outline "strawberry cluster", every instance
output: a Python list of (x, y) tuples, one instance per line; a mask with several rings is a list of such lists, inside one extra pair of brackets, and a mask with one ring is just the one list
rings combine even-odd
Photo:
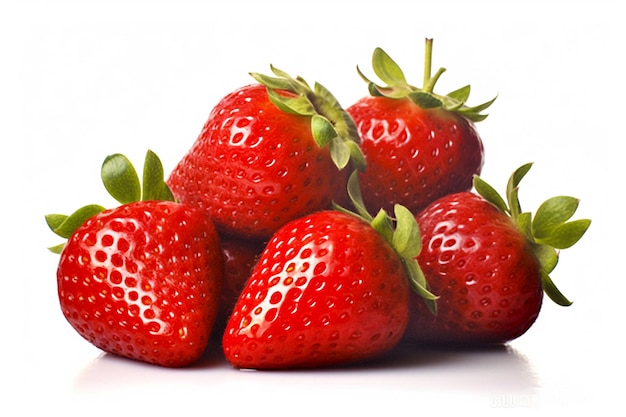
[(229, 93), (213, 108), (197, 140), (166, 179), (159, 158), (149, 150), (145, 158), (142, 184), (132, 164), (121, 154), (108, 156), (101, 167), (104, 186), (121, 205), (111, 209), (89, 204), (69, 216), (56, 214), (45, 216), (50, 229), (68, 241), (50, 249), (60, 255), (57, 276), (59, 301), (63, 314), (80, 335), (104, 351), (161, 366), (182, 367), (197, 361), (212, 340), (220, 343), (226, 360), (237, 368), (269, 369), (322, 367), (362, 361), (382, 355), (398, 345), (485, 345), (506, 343), (524, 334), (537, 319), (545, 293), (560, 306), (571, 304), (549, 278), (562, 250), (575, 244), (589, 228), (590, 220), (572, 220), (579, 200), (565, 196), (550, 198), (533, 213), (522, 210), (518, 197), (519, 184), (532, 165), (522, 165), (510, 177), (504, 198), (479, 177), (484, 163), (484, 147), (476, 126), (494, 100), (468, 107), (469, 85), (442, 96), (433, 90), (444, 69), (431, 75), (432, 40), (427, 39), (423, 87), (410, 86), (399, 66), (379, 47), (373, 52), (372, 69), (385, 85), (378, 85), (359, 72), (370, 93), (345, 110), (327, 88), (271, 67), (272, 75), (251, 74), (256, 82)]

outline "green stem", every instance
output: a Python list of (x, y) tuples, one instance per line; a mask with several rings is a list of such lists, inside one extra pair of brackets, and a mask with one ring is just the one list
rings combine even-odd
[(434, 84), (431, 81), (432, 57), (433, 39), (427, 37), (425, 47), (424, 69), (423, 90), (427, 92), (432, 92)]

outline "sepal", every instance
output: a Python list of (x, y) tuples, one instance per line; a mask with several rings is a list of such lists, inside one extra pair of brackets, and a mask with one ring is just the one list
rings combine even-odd
[(589, 219), (570, 220), (578, 209), (579, 200), (569, 196), (559, 196), (550, 198), (541, 204), (534, 214), (523, 211), (519, 200), (519, 184), (532, 167), (532, 163), (527, 163), (516, 169), (507, 182), (506, 193), (506, 201), (499, 195), (495, 189), (477, 176), (474, 177), (474, 187), (477, 193), (496, 207), (503, 213), (507, 214), (520, 232), (527, 240), (541, 266), (541, 272), (544, 291), (553, 301), (562, 306), (568, 306), (573, 303), (560, 292), (550, 276), (558, 264), (561, 250), (571, 247), (581, 239), (588, 229), (591, 223)]
[[(152, 200), (175, 201), (173, 194), (164, 179), (164, 173), (162, 163), (156, 154), (148, 150), (145, 157), (142, 182), (140, 181), (137, 172), (131, 162), (122, 154), (113, 154), (106, 157), (101, 166), (101, 178), (104, 186), (112, 197), (122, 205), (140, 201)], [(49, 214), (44, 217), (48, 226), (57, 235), (67, 240), (76, 230), (90, 218), (104, 211), (105, 207), (95, 204), (90, 204), (80, 208), (70, 215), (58, 214)], [(62, 251), (65, 243), (48, 248), (52, 252), (58, 254)]]
[(329, 146), (331, 157), (336, 166), (340, 169), (345, 168), (351, 160), (355, 167), (360, 170), (365, 169), (365, 159), (361, 152), (358, 131), (351, 116), (343, 109), (334, 95), (322, 85), (316, 82), (312, 88), (301, 76), (294, 77), (271, 65), (269, 66), (274, 76), (270, 76), (254, 72), (249, 73), (255, 80), (266, 87), (269, 100), (280, 110), (286, 113), (311, 118), (311, 133), (319, 147)]
[(471, 90), (470, 85), (464, 86), (445, 95), (438, 94), (434, 92), (435, 85), (446, 69), (441, 67), (435, 74), (431, 76), (432, 44), (432, 39), (426, 39), (423, 82), (422, 87), (417, 87), (410, 84), (401, 68), (385, 51), (378, 47), (373, 51), (371, 64), (374, 72), (384, 85), (377, 84), (371, 80), (357, 67), (357, 73), (367, 83), (370, 96), (382, 96), (393, 99), (402, 99), (407, 98), (417, 105), (425, 109), (432, 109), (441, 108), (447, 111), (456, 113), (474, 122), (482, 121), (488, 116), (483, 112), (491, 106), (497, 97), (475, 106), (466, 106)]
[(436, 315), (436, 301), (438, 297), (430, 291), (424, 275), (416, 259), (422, 250), (421, 235), (416, 218), (407, 208), (401, 205), (394, 205), (394, 219), (384, 209), (380, 209), (375, 218), (369, 213), (363, 201), (359, 183), (357, 171), (354, 171), (349, 178), (347, 191), (356, 213), (338, 205), (334, 204), (335, 209), (355, 216), (370, 224), (389, 244), (398, 255), (402, 262), (413, 291), (422, 297), (427, 307), (432, 313)]

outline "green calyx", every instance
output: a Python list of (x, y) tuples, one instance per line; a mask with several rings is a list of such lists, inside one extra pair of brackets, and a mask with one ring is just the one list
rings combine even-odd
[(433, 39), (426, 39), (423, 86), (419, 88), (409, 84), (400, 66), (384, 51), (380, 47), (374, 50), (372, 58), (372, 66), (375, 73), (387, 86), (380, 86), (371, 81), (357, 68), (358, 73), (364, 81), (368, 83), (369, 92), (373, 96), (382, 96), (395, 99), (408, 98), (419, 106), (425, 109), (441, 108), (448, 111), (457, 113), (474, 122), (482, 121), (488, 116), (482, 113), (495, 101), (496, 97), (484, 103), (474, 106), (467, 106), (466, 103), (469, 98), (471, 87), (467, 85), (445, 95), (434, 94), (434, 86), (446, 68), (440, 68), (435, 74), (431, 76), (432, 47)]
[(477, 176), (474, 177), (474, 187), (480, 195), (504, 213), (510, 216), (520, 231), (530, 243), (537, 258), (541, 265), (542, 282), (545, 293), (557, 304), (563, 306), (568, 306), (573, 303), (562, 294), (551, 279), (550, 274), (555, 268), (559, 260), (560, 250), (571, 247), (580, 240), (591, 224), (591, 220), (587, 219), (571, 220), (579, 205), (579, 200), (573, 197), (565, 196), (552, 197), (541, 204), (534, 214), (522, 211), (518, 195), (520, 182), (533, 165), (529, 163), (517, 169), (509, 179), (506, 190), (506, 201), (488, 184)]
[(356, 169), (364, 170), (366, 165), (365, 160), (360, 148), (360, 138), (354, 122), (350, 115), (342, 108), (332, 93), (319, 83), (315, 83), (313, 89), (309, 85), (302, 77), (295, 78), (270, 65), (271, 70), (275, 77), (254, 73), (250, 74), (255, 80), (267, 87), (268, 95), (271, 102), (282, 111), (311, 118), (311, 132), (319, 147), (329, 146), (331, 157), (336, 166), (340, 169), (345, 168), (351, 160)]
[(335, 204), (335, 209), (355, 216), (370, 224), (392, 247), (401, 259), (403, 265), (413, 290), (423, 298), (428, 308), (432, 313), (437, 314), (436, 301), (438, 297), (429, 291), (425, 276), (418, 263), (416, 258), (420, 254), (422, 247), (420, 230), (415, 217), (407, 208), (397, 203), (394, 207), (394, 219), (384, 209), (380, 209), (376, 216), (372, 216), (368, 211), (363, 201), (356, 171), (350, 177), (348, 183), (348, 193), (356, 212), (351, 211)]
[[(106, 157), (101, 168), (101, 176), (104, 186), (112, 197), (121, 204), (128, 204), (133, 202), (154, 200), (175, 201), (172, 193), (165, 181), (162, 163), (156, 154), (149, 150), (146, 155), (143, 168), (143, 176), (141, 181), (133, 165), (124, 155), (114, 154)], [(62, 238), (67, 239), (88, 219), (105, 210), (105, 207), (93, 203), (80, 208), (70, 215), (56, 214), (45, 215), (45, 220), (52, 231)], [(65, 245), (64, 243), (48, 248), (52, 253), (60, 254)]]

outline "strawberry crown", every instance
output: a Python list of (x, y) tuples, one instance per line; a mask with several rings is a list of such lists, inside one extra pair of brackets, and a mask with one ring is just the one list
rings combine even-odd
[[(303, 78), (298, 76), (294, 78), (282, 71), (270, 65), (271, 70), (275, 77), (265, 75), (257, 73), (249, 73), (253, 78), (266, 87), (270, 101), (283, 112), (311, 118), (311, 132), (315, 141), (320, 147), (329, 146), (332, 160), (339, 169), (344, 169), (351, 160), (355, 167), (361, 170), (365, 169), (366, 163), (360, 148), (360, 138), (354, 122), (350, 115), (341, 107), (338, 101), (327, 88), (316, 82), (312, 89)], [(292, 94), (286, 96), (285, 91)]]
[(589, 219), (570, 220), (578, 208), (579, 200), (569, 196), (558, 196), (550, 198), (541, 204), (534, 214), (522, 211), (518, 196), (520, 182), (532, 167), (532, 163), (528, 163), (517, 169), (508, 180), (506, 191), (506, 202), (494, 188), (477, 176), (474, 177), (474, 188), (480, 195), (510, 217), (532, 246), (535, 255), (540, 263), (543, 288), (546, 294), (557, 304), (563, 306), (568, 306), (573, 303), (563, 295), (551, 279), (550, 274), (555, 268), (559, 260), (560, 250), (568, 248), (577, 243), (587, 230), (591, 223)]
[(495, 101), (496, 97), (486, 102), (476, 106), (467, 106), (466, 103), (469, 98), (471, 87), (467, 85), (445, 95), (434, 94), (434, 87), (439, 78), (447, 69), (441, 68), (431, 77), (432, 39), (426, 39), (423, 86), (419, 88), (409, 84), (400, 66), (384, 51), (380, 47), (374, 50), (372, 58), (372, 66), (375, 73), (387, 86), (378, 85), (368, 79), (357, 66), (357, 71), (363, 80), (368, 83), (369, 92), (373, 96), (382, 96), (394, 99), (408, 98), (417, 105), (425, 109), (441, 108), (448, 111), (457, 113), (474, 122), (483, 121), (488, 115), (480, 113), (489, 107)]
[(422, 247), (420, 230), (415, 216), (405, 207), (399, 204), (394, 205), (394, 219), (384, 209), (380, 209), (376, 216), (372, 216), (368, 211), (363, 201), (356, 170), (354, 171), (348, 180), (348, 194), (356, 211), (356, 213), (334, 204), (335, 209), (355, 216), (370, 224), (393, 248), (400, 258), (413, 290), (424, 299), (427, 307), (432, 313), (436, 315), (436, 301), (438, 297), (429, 291), (425, 276), (417, 261), (417, 257), (421, 251)]
[[(152, 200), (175, 201), (172, 192), (164, 180), (164, 172), (162, 164), (158, 156), (149, 149), (146, 154), (143, 169), (143, 177), (141, 182), (134, 167), (128, 158), (121, 154), (114, 154), (106, 157), (101, 168), (101, 176), (103, 184), (111, 196), (122, 205), (134, 202)], [(56, 214), (45, 215), (45, 220), (52, 231), (62, 238), (67, 239), (88, 219), (105, 210), (105, 207), (95, 204), (90, 204), (80, 208), (70, 215)], [(58, 254), (64, 249), (65, 242), (58, 245), (48, 248), (51, 252)]]

